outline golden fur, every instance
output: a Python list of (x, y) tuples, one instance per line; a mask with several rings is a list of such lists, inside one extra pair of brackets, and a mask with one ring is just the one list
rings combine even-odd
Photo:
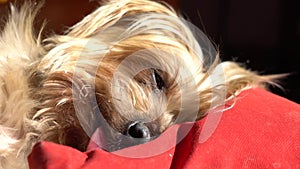
[[(172, 124), (194, 120), (190, 107), (194, 105), (199, 105), (195, 118), (200, 119), (205, 116), (207, 111), (231, 99), (242, 90), (255, 86), (263, 87), (265, 82), (270, 82), (272, 77), (258, 75), (243, 68), (232, 62), (219, 62), (217, 54), (208, 64), (204, 65), (205, 56), (188, 24), (171, 8), (166, 5), (146, 0), (111, 0), (76, 24), (64, 35), (56, 35), (43, 40), (40, 35), (33, 35), (33, 20), (38, 10), (31, 11), (38, 6), (26, 4), (19, 10), (11, 6), (11, 13), (0, 36), (0, 169), (6, 169), (27, 168), (26, 159), (33, 145), (39, 141), (46, 140), (74, 147), (84, 152), (90, 136), (98, 125), (93, 125), (93, 120), (100, 116), (93, 112), (96, 106), (113, 129), (123, 134), (130, 120), (145, 120), (155, 127), (151, 127), (151, 133), (157, 136)], [(131, 74), (138, 66), (153, 66), (136, 74)], [(114, 147), (115, 142), (111, 140), (108, 150), (116, 150), (123, 147)], [(178, 120), (178, 113), (182, 111), (183, 117)], [(156, 78), (161, 78), (163, 82), (154, 82)], [(94, 97), (96, 105), (91, 101)], [(181, 73), (187, 69), (188, 73)], [(117, 77), (115, 71), (120, 73)]]

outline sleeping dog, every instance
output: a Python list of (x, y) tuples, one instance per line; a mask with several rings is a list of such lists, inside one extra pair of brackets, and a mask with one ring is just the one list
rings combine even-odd
[(147, 142), (156, 138), (170, 126), (179, 123), (198, 120), (206, 116), (206, 112), (231, 100), (241, 91), (250, 87), (264, 87), (266, 83), (272, 83), (273, 76), (260, 76), (241, 67), (236, 63), (219, 61), (218, 54), (205, 36), (192, 25), (186, 21), (168, 5), (147, 0), (110, 0), (72, 27), (63, 35), (55, 35), (42, 39), (42, 30), (37, 34), (33, 33), (33, 24), (39, 5), (26, 3), (19, 9), (11, 5), (11, 12), (1, 31), (0, 40), (0, 169), (6, 169), (27, 168), (27, 157), (35, 143), (39, 141), (49, 141), (73, 147), (84, 152), (91, 136), (97, 127), (102, 126), (104, 142), (99, 146), (108, 151), (114, 151), (130, 146)]

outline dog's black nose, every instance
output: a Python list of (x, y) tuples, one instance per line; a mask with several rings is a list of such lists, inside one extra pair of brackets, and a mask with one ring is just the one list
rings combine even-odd
[(150, 131), (148, 127), (147, 127), (145, 123), (139, 122), (135, 122), (131, 124), (130, 124), (127, 131), (127, 135), (128, 135), (134, 138), (140, 138), (149, 139), (150, 137)]

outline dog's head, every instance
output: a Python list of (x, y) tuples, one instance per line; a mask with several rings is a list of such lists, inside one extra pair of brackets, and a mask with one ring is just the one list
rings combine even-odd
[(158, 136), (172, 124), (199, 119), (204, 116), (214, 100), (212, 87), (208, 81), (210, 66), (215, 60), (208, 56), (204, 57), (205, 53), (200, 47), (190, 26), (169, 7), (155, 2), (144, 0), (124, 0), (108, 2), (74, 26), (70, 30), (66, 35), (48, 39), (47, 54), (42, 58), (34, 79), (40, 79), (38, 94), (38, 98), (42, 103), (38, 109), (35, 118), (47, 123), (50, 127), (45, 134), (45, 138), (82, 149), (86, 144), (89, 136), (101, 125), (105, 132), (106, 141), (103, 148), (112, 151), (131, 145), (147, 142)]

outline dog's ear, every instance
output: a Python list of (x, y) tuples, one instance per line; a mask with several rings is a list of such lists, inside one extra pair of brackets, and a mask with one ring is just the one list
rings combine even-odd
[(165, 4), (162, 4), (148, 0), (109, 0), (103, 3), (105, 4), (89, 15), (85, 17), (82, 21), (71, 27), (70, 31), (68, 35), (75, 37), (82, 38), (86, 38), (92, 36), (96, 33), (109, 27), (115, 24), (119, 20), (124, 17), (131, 15), (135, 15), (141, 13), (151, 13), (151, 12), (164, 14), (167, 15), (177, 17), (176, 12), (169, 6)]
[[(45, 128), (40, 131), (44, 131), (41, 137), (42, 139), (55, 142), (73, 147), (83, 151), (87, 143), (88, 137), (81, 126), (77, 116), (76, 107), (74, 107), (74, 88), (78, 88), (79, 91), (84, 84), (78, 84), (81, 82), (80, 79), (75, 79), (72, 73), (59, 71), (42, 76), (41, 83), (35, 94), (37, 95), (35, 97), (40, 104), (37, 107), (37, 112), (33, 118), (41, 124), (44, 124), (40, 126)], [(41, 75), (37, 75), (38, 77)]]

